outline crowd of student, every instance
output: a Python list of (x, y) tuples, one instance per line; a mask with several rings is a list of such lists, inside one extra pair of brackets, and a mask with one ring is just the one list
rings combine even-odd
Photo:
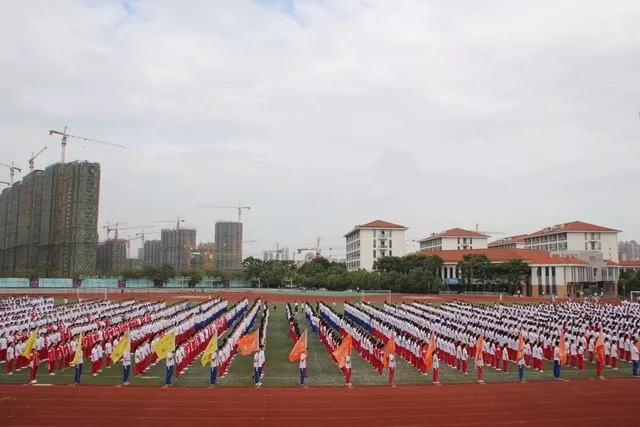
[[(224, 377), (230, 364), (238, 351), (237, 341), (251, 330), (256, 319), (262, 301), (258, 298), (254, 303), (249, 311), (245, 314), (222, 342), (219, 347), (218, 355), (219, 373), (220, 377)], [(248, 306), (248, 300), (245, 298), (242, 302), (242, 312), (243, 314)]]
[[(292, 311), (290, 303), (285, 304), (285, 317), (288, 323), (289, 327), (289, 335), (291, 340), (295, 343), (300, 336), (300, 331), (298, 323)], [(304, 302), (302, 305), (302, 309), (304, 312), (305, 308)]]

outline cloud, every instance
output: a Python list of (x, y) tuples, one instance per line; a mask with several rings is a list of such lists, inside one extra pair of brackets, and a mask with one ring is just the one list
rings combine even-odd
[(202, 211), (196, 204), (250, 204), (253, 208), (246, 216), (247, 239), (257, 240), (256, 248), (309, 245), (318, 236), (338, 239), (354, 224), (380, 218), (409, 225), (414, 238), (454, 226), (471, 227), (478, 221), (482, 227), (516, 233), (532, 231), (549, 224), (579, 219), (625, 230), (623, 238), (638, 238), (637, 203), (628, 197), (640, 175), (632, 159), (640, 157), (639, 83), (640, 6), (636, 1), (484, 2), (303, 0), (153, 1), (33, 0), (13, 3), (5, 7), (8, 18), (0, 31), (0, 120), (5, 137), (1, 143), (3, 158), (25, 164), (31, 152), (50, 146), (37, 162), (41, 167), (59, 159), (59, 141), (47, 135), (47, 129), (68, 126), (77, 134), (128, 145), (126, 153), (108, 147), (70, 141), (68, 159), (88, 159), (102, 162), (101, 222), (123, 220), (139, 224), (180, 214), (198, 228), (201, 241), (211, 240), (215, 219), (234, 219), (234, 211)]

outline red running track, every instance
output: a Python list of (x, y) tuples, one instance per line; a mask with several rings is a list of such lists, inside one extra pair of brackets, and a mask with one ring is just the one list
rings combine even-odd
[(441, 386), (355, 387), (351, 389), (335, 387), (313, 387), (304, 389), (292, 387), (274, 388), (248, 388), (224, 387), (220, 388), (176, 387), (167, 389), (154, 387), (52, 386), (0, 385), (0, 425), (5, 426), (138, 426), (292, 426), (297, 425), (306, 427), (439, 425), (446, 426), (510, 425), (581, 426), (638, 426), (637, 408), (640, 403), (640, 380), (624, 380), (543, 381), (527, 383), (466, 384)]

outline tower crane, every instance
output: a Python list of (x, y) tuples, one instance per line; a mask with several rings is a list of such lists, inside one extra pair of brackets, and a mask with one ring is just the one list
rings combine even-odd
[(479, 231), (479, 225), (477, 222), (475, 225), (475, 232), (489, 235), (502, 234), (508, 234), (504, 232), (492, 231)]
[(9, 182), (1, 181), (0, 180), (0, 184), (4, 184), (8, 186), (11, 184)]
[[(176, 228), (175, 241), (177, 246), (179, 246), (180, 238), (180, 233), (179, 235), (180, 229), (180, 224), (185, 222), (185, 220), (180, 218), (180, 215), (176, 215), (176, 220), (154, 221), (154, 223), (174, 223), (176, 224)], [(178, 250), (178, 266), (180, 266), (182, 261), (182, 250)], [(163, 249), (164, 253), (165, 249)]]
[(121, 225), (126, 225), (130, 223), (128, 222), (117, 222), (113, 225), (108, 222), (107, 221), (107, 225), (101, 228), (106, 229), (107, 237), (107, 239), (109, 239), (109, 235), (111, 231), (115, 231), (115, 238), (119, 237), (118, 236), (118, 230)]
[(92, 142), (111, 146), (121, 148), (127, 148), (126, 146), (98, 140), (92, 139), (85, 137), (71, 134), (67, 133), (67, 127), (65, 126), (63, 131), (55, 130), (49, 130), (49, 135), (62, 135), (61, 142), (62, 149), (61, 152), (61, 163), (65, 164), (65, 156), (67, 141), (68, 137), (79, 139), (88, 142)]
[(270, 253), (275, 254), (276, 261), (280, 259), (280, 254), (281, 254), (283, 250), (279, 248), (279, 243), (276, 243), (276, 249), (274, 250), (267, 250), (261, 251), (264, 253), (262, 254)]
[(117, 222), (115, 226), (114, 226), (109, 230), (107, 227), (108, 226), (102, 227), (107, 229), (107, 233), (111, 230), (115, 232), (114, 238), (117, 239), (118, 237), (118, 231), (131, 230), (143, 228), (151, 228), (155, 226), (151, 225), (138, 226), (128, 227), (118, 227), (124, 223), (117, 224)]
[(228, 206), (206, 205), (198, 205), (195, 207), (206, 208), (210, 208), (231, 209), (237, 209), (238, 217), (238, 223), (242, 223), (241, 219), (242, 215), (242, 211), (243, 209), (250, 210), (251, 208), (250, 206), (246, 206), (241, 204), (242, 203), (238, 203), (238, 206)]
[(35, 158), (39, 156), (41, 153), (47, 149), (47, 146), (44, 146), (39, 152), (34, 155), (33, 151), (31, 157), (28, 161), (29, 167), (31, 173), (34, 169), (34, 162)]
[(0, 165), (7, 167), (10, 169), (10, 184), (8, 185), (12, 186), (14, 181), (15, 170), (16, 172), (17, 170), (20, 174), (21, 173), (21, 169), (15, 166), (13, 161), (12, 160), (11, 165), (3, 163), (0, 163)]
[(321, 254), (322, 249), (323, 250), (345, 249), (345, 246), (339, 246), (321, 247), (320, 244), (321, 239), (319, 236), (317, 239), (316, 245), (315, 247), (307, 248), (298, 248), (296, 249), (298, 254), (302, 254), (302, 251), (314, 251), (315, 253), (315, 257), (319, 259), (322, 255)]
[(146, 236), (150, 234), (156, 234), (160, 232), (145, 232), (144, 227), (143, 229), (140, 233), (136, 233), (136, 237), (135, 237), (129, 240), (134, 240), (141, 239), (142, 249), (142, 260), (144, 263), (144, 254), (145, 236)]

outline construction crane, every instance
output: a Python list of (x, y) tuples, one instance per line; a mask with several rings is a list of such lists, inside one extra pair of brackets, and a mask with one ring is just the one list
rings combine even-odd
[(8, 186), (11, 184), (9, 182), (1, 181), (0, 180), (0, 184), (4, 184)]
[(44, 146), (39, 152), (34, 155), (33, 151), (31, 157), (28, 161), (30, 172), (33, 172), (34, 168), (34, 162), (35, 158), (39, 156), (41, 153), (47, 149), (47, 146)]
[(67, 133), (67, 128), (66, 125), (63, 131), (53, 130), (49, 130), (49, 135), (62, 135), (61, 143), (62, 149), (61, 159), (61, 163), (65, 164), (65, 156), (67, 141), (68, 137), (79, 139), (88, 142), (93, 142), (120, 148), (127, 148), (126, 146), (98, 140), (92, 139), (85, 137), (71, 134)]
[[(177, 246), (179, 245), (180, 239), (180, 224), (185, 222), (185, 220), (180, 218), (180, 215), (177, 215), (176, 220), (154, 221), (154, 223), (174, 223), (176, 224), (176, 228), (175, 241)], [(182, 261), (182, 252), (184, 251), (178, 250), (178, 266), (180, 266)], [(165, 248), (164, 247), (163, 252), (167, 249)]]
[(126, 227), (120, 227), (118, 226), (124, 224), (122, 223), (119, 224), (115, 223), (117, 224), (110, 229), (108, 229), (107, 226), (102, 227), (106, 229), (108, 234), (110, 230), (115, 232), (114, 237), (116, 240), (118, 237), (118, 231), (131, 230), (143, 228), (152, 228), (155, 226), (151, 225), (140, 226)]
[(129, 222), (117, 222), (113, 225), (112, 225), (108, 222), (107, 221), (107, 225), (101, 228), (106, 229), (107, 237), (107, 239), (109, 239), (109, 235), (111, 231), (116, 231), (115, 238), (119, 237), (118, 236), (118, 231), (120, 226), (129, 224)]
[(141, 239), (142, 249), (142, 260), (144, 263), (144, 250), (145, 240), (145, 236), (151, 234), (156, 234), (160, 232), (147, 232), (146, 233), (144, 229), (140, 233), (136, 233), (136, 237), (135, 237), (129, 240), (134, 240)]
[(206, 208), (210, 208), (231, 209), (237, 209), (238, 217), (238, 223), (242, 223), (241, 219), (242, 215), (242, 210), (244, 209), (249, 210), (252, 208), (249, 206), (245, 206), (240, 203), (239, 202), (238, 206), (227, 206), (205, 205), (198, 205), (195, 207)]
[(12, 186), (14, 181), (15, 170), (16, 172), (17, 170), (20, 174), (21, 173), (21, 169), (15, 166), (13, 160), (10, 165), (4, 163), (0, 163), (0, 165), (7, 167), (10, 169), (10, 184), (8, 185)]
[(319, 236), (315, 247), (307, 248), (298, 248), (296, 249), (298, 254), (300, 254), (304, 251), (313, 251), (315, 252), (315, 256), (316, 258), (320, 258), (322, 256), (321, 253), (322, 250), (324, 250), (345, 249), (345, 246), (339, 246), (321, 247), (320, 244), (321, 239)]
[(280, 259), (280, 254), (284, 251), (279, 247), (279, 243), (276, 243), (276, 249), (274, 250), (266, 250), (262, 251), (264, 255), (265, 254), (269, 253), (271, 254), (275, 254), (275, 259), (278, 260)]
[(477, 222), (475, 225), (475, 232), (489, 235), (502, 234), (508, 234), (504, 232), (490, 231), (479, 231), (479, 225)]

